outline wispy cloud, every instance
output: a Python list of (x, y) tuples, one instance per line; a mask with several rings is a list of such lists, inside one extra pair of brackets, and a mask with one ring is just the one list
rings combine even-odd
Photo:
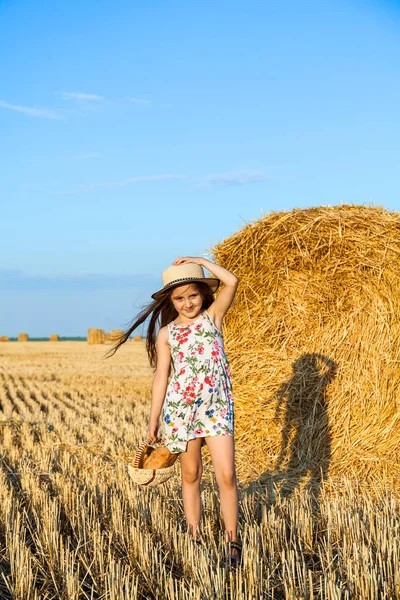
[(0, 99), (0, 107), (18, 112), (20, 112), (32, 117), (38, 118), (55, 119), (64, 119), (63, 115), (60, 114), (52, 110), (46, 109), (41, 109), (11, 104)]
[(198, 188), (208, 187), (212, 188), (219, 187), (225, 187), (240, 186), (253, 183), (262, 182), (273, 178), (271, 175), (263, 171), (249, 171), (245, 172), (238, 172), (217, 174), (206, 176), (194, 186)]
[(82, 160), (98, 158), (102, 158), (103, 156), (103, 154), (97, 153), (85, 153), (87, 154), (76, 155), (74, 158), (77, 160)]
[(133, 184), (151, 182), (174, 180), (182, 180), (187, 178), (187, 175), (167, 174), (161, 174), (159, 175), (132, 177), (117, 181), (97, 183), (85, 184), (72, 188), (63, 190), (51, 191), (48, 190), (47, 193), (59, 195), (71, 195), (83, 193), (98, 189), (112, 189), (125, 187)]
[[(38, 186), (25, 185), (25, 189), (33, 190), (37, 192), (55, 195), (75, 195), (90, 192), (94, 190), (105, 189), (114, 189), (121, 188), (136, 184), (166, 181), (180, 181), (184, 180), (195, 188), (211, 188), (241, 186), (271, 180), (276, 180), (278, 177), (271, 172), (280, 167), (271, 165), (267, 167), (262, 171), (242, 171), (209, 175), (199, 178), (195, 178), (191, 176), (182, 174), (165, 174), (131, 177), (115, 181), (97, 182), (78, 185), (74, 187), (64, 189), (52, 190), (36, 187)], [(102, 154), (92, 153), (75, 156), (75, 159), (86, 159), (102, 157)]]
[(94, 102), (104, 101), (105, 97), (94, 94), (89, 94), (81, 92), (60, 92), (59, 95), (65, 100), (72, 100)]
[(149, 104), (150, 102), (150, 100), (139, 98), (133, 97), (129, 97), (128, 100), (133, 103), (142, 104)]

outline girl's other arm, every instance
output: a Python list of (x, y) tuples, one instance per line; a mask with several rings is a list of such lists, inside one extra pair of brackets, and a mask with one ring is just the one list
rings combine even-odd
[(177, 265), (187, 263), (194, 263), (206, 268), (220, 280), (224, 287), (222, 288), (213, 304), (207, 309), (207, 311), (213, 319), (216, 326), (220, 329), (222, 325), (223, 318), (232, 303), (235, 296), (239, 281), (238, 277), (228, 270), (221, 266), (201, 257), (182, 257), (177, 259), (176, 259), (173, 265)]
[(159, 420), (166, 392), (171, 359), (170, 349), (168, 343), (168, 327), (163, 327), (158, 334), (156, 343), (157, 359), (157, 365), (152, 387), (152, 397), (149, 422), (147, 433), (147, 438), (150, 438), (154, 442), (158, 440), (158, 435)]

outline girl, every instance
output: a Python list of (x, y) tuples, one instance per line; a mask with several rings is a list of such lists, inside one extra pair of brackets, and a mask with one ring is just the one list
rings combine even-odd
[[(164, 287), (152, 295), (154, 302), (145, 309), (116, 345), (113, 352), (128, 339), (132, 332), (149, 317), (146, 346), (151, 366), (155, 367), (150, 414), (146, 436), (154, 442), (158, 440), (159, 419), (162, 411), (165, 433), (163, 441), (172, 453), (179, 453), (182, 477), (182, 498), (189, 533), (200, 543), (201, 500), (200, 485), (202, 474), (201, 447), (206, 443), (210, 452), (220, 493), (221, 508), (224, 520), (226, 540), (229, 544), (231, 565), (235, 568), (240, 560), (241, 546), (237, 539), (238, 495), (234, 455), (234, 406), (228, 360), (225, 355), (221, 330), (223, 319), (234, 298), (238, 284), (238, 278), (226, 269), (203, 258), (191, 257), (180, 257), (162, 274)], [(215, 301), (213, 295), (221, 281), (224, 286)], [(202, 267), (206, 267), (215, 277), (205, 278)], [(175, 372), (168, 382), (172, 362)], [(159, 321), (160, 328), (156, 336), (156, 326)]]

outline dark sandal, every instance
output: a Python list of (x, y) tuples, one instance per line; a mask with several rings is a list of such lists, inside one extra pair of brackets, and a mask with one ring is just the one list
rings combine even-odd
[[(242, 551), (242, 544), (236, 541), (232, 541), (228, 543), (228, 547), (230, 552), (229, 561), (229, 567), (231, 571), (233, 571), (237, 569), (241, 561)], [(232, 550), (232, 549), (236, 550), (236, 551), (233, 555)]]

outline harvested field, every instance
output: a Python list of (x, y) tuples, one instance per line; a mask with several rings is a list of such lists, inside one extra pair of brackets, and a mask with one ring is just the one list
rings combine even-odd
[[(321, 486), (316, 497), (298, 487), (282, 492), (272, 476), (263, 483), (246, 481), (244, 469), (239, 469), (241, 507), (240, 528), (244, 546), (243, 565), (234, 576), (227, 575), (223, 562), (223, 529), (214, 477), (204, 448), (205, 468), (203, 487), (203, 545), (197, 548), (186, 535), (178, 476), (156, 489), (138, 489), (127, 477), (125, 464), (143, 437), (147, 423), (151, 377), (143, 343), (125, 344), (111, 360), (101, 360), (107, 348), (82, 342), (38, 343), (7, 343), (0, 347), (0, 425), (1, 449), (0, 496), (0, 598), (28, 600), (134, 600), (273, 599), (370, 600), (400, 598), (399, 502), (395, 492), (376, 479), (373, 494), (364, 491), (362, 483), (341, 478)], [(240, 459), (253, 460), (246, 448), (238, 447)]]

